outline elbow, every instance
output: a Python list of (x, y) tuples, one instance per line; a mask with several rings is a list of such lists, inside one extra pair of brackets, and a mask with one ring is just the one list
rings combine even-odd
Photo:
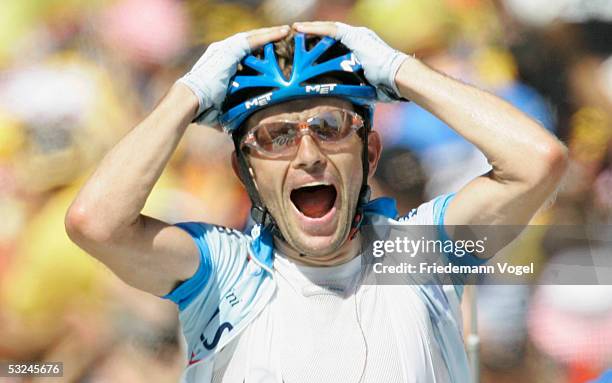
[(89, 243), (106, 243), (110, 241), (112, 237), (112, 231), (105, 227), (100, 221), (95, 212), (75, 202), (66, 213), (64, 222), (67, 235), (72, 241), (81, 247)]
[(555, 139), (551, 139), (548, 143), (541, 145), (535, 159), (538, 166), (534, 166), (531, 181), (533, 187), (543, 187), (551, 190), (555, 190), (561, 181), (567, 170), (569, 162), (567, 148), (559, 141)]
[(555, 185), (557, 185), (566, 173), (568, 168), (569, 162), (568, 150), (567, 150), (566, 146), (559, 141), (554, 140), (554, 142), (547, 146), (545, 158), (545, 163), (548, 170), (548, 177), (550, 177)]

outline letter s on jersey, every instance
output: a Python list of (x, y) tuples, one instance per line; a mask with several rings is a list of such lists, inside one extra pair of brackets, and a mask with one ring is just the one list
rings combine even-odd
[(215, 335), (212, 341), (212, 342), (209, 343), (207, 339), (205, 338), (203, 334), (200, 335), (200, 339), (203, 345), (207, 350), (211, 350), (215, 348), (219, 342), (224, 330), (228, 328), (228, 332), (232, 331), (233, 327), (231, 323), (227, 322), (223, 322), (217, 329)]

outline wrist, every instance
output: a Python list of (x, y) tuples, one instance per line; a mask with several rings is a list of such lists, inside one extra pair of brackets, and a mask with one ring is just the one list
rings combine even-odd
[(199, 111), (200, 105), (198, 96), (186, 85), (180, 82), (176, 82), (170, 89), (167, 94), (164, 101), (176, 112), (180, 112), (189, 123), (195, 118), (198, 111)]
[(395, 97), (400, 98), (402, 97), (399, 85), (397, 81), (399, 72), (401, 67), (406, 60), (409, 56), (401, 52), (396, 51), (395, 55), (393, 57), (389, 62), (389, 68), (390, 74), (389, 72), (388, 82), (392, 89), (395, 94)]
[(399, 67), (395, 75), (395, 84), (401, 95), (406, 98), (411, 99), (415, 98), (413, 94), (416, 90), (418, 83), (422, 82), (423, 76), (422, 70), (427, 67), (422, 62), (412, 55), (407, 55)]

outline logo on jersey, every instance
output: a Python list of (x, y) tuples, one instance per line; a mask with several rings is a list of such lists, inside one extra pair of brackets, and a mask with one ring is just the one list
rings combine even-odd
[(253, 106), (264, 106), (268, 104), (271, 100), (272, 94), (272, 92), (270, 92), (254, 98), (245, 102), (245, 105), (246, 109), (250, 109)]
[[(215, 348), (218, 344), (223, 334), (223, 331), (227, 329), (229, 332), (233, 330), (233, 325), (229, 322), (222, 322), (217, 328), (214, 336), (211, 342), (205, 337), (203, 333), (199, 337), (201, 344), (209, 351)], [(218, 307), (209, 320), (206, 325), (206, 328), (210, 324), (215, 317), (220, 313), (220, 308)]]
[(240, 301), (240, 300), (236, 294), (232, 291), (231, 291), (227, 294), (226, 294), (224, 298), (228, 301), (229, 304), (233, 307), (239, 303)]
[(191, 365), (196, 363), (200, 361), (202, 359), (200, 358), (199, 357), (199, 352), (196, 354), (193, 350), (192, 352), (188, 362), (188, 365)]
[(229, 331), (233, 330), (233, 326), (228, 322), (223, 322), (217, 329), (214, 336), (212, 341), (210, 342), (205, 338), (203, 334), (200, 335), (200, 340), (205, 348), (210, 351), (211, 350), (215, 348), (218, 344), (220, 340), (224, 330), (227, 329), (229, 333)]
[(306, 93), (310, 93), (327, 94), (333, 91), (337, 84), (331, 83), (329, 84), (322, 84), (310, 85), (306, 85), (305, 88)]
[(351, 53), (350, 58), (341, 62), (340, 65), (343, 70), (349, 72), (354, 72), (356, 66), (360, 65), (360, 63), (353, 53)]

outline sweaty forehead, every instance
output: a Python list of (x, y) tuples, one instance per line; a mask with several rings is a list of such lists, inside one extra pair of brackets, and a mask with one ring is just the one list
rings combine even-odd
[(261, 122), (265, 122), (286, 119), (296, 119), (309, 117), (320, 111), (331, 108), (341, 108), (349, 110), (355, 110), (349, 101), (343, 99), (331, 97), (320, 97), (322, 98), (302, 99), (293, 100), (270, 106), (251, 115), (246, 122), (246, 128), (249, 129), (255, 126)]

